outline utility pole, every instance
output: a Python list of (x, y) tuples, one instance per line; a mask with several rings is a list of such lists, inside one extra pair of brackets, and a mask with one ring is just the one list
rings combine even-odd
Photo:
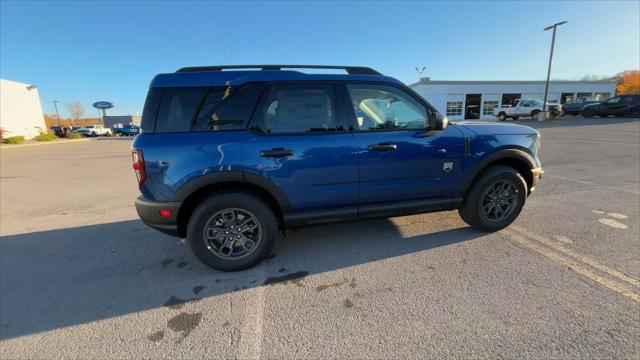
[(545, 86), (543, 105), (543, 119), (546, 119), (548, 115), (547, 101), (549, 84), (550, 78), (551, 67), (553, 56), (555, 42), (556, 30), (557, 27), (566, 23), (568, 21), (563, 21), (554, 24), (543, 29), (545, 31), (553, 29), (551, 46), (549, 59), (548, 66), (547, 76)]
[(58, 111), (57, 104), (59, 101), (57, 100), (53, 100), (54, 105), (56, 113), (58, 124), (60, 126), (61, 126), (60, 117)]

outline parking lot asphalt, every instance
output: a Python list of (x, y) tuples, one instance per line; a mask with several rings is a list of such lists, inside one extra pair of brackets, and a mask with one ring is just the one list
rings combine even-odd
[(138, 191), (130, 163), (130, 139), (113, 139), (0, 151), (0, 358), (440, 358), (444, 357), (487, 358), (640, 358), (640, 119), (587, 119), (567, 117), (548, 123), (518, 121), (541, 130), (544, 177), (514, 225), (494, 235), (468, 229), (455, 212), (448, 212), (314, 227), (292, 231), (279, 240), (271, 258), (250, 270), (224, 274), (198, 263), (182, 241), (149, 229), (137, 219), (133, 203)]

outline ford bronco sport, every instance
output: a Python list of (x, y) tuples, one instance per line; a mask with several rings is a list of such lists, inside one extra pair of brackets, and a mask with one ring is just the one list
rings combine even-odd
[[(366, 67), (307, 66), (297, 65), (251, 65), (247, 66), (218, 66), (182, 68), (175, 73), (157, 75), (151, 83), (143, 113), (141, 131), (132, 144), (133, 165), (142, 195), (136, 200), (136, 210), (144, 223), (163, 232), (186, 238), (195, 256), (213, 268), (230, 271), (248, 268), (269, 255), (280, 230), (323, 223), (451, 210), (457, 209), (466, 224), (483, 231), (498, 231), (514, 221), (542, 174), (538, 156), (541, 135), (535, 130), (522, 125), (467, 122), (451, 124), (426, 101), (399, 81)], [(336, 69), (347, 73), (338, 75), (303, 73), (302, 68)]]

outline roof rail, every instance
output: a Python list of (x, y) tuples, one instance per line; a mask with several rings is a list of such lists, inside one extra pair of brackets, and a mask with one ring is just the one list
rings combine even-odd
[(214, 71), (221, 71), (227, 69), (258, 69), (271, 71), (271, 70), (294, 69), (338, 69), (345, 70), (350, 75), (382, 75), (381, 73), (369, 67), (355, 66), (339, 66), (317, 65), (224, 65), (220, 66), (209, 66), (187, 67), (180, 68), (175, 72), (191, 72)]

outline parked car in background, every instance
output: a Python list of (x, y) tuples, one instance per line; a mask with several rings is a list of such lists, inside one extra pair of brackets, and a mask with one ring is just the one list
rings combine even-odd
[[(540, 100), (519, 100), (514, 107), (500, 107), (494, 108), (494, 116), (497, 117), (499, 121), (503, 121), (509, 118), (516, 120), (520, 117), (532, 116), (532, 118), (536, 118), (538, 113), (543, 112), (543, 102)], [(551, 115), (556, 116), (561, 113), (561, 107), (557, 104), (553, 104), (548, 102), (547, 106)]]
[[(279, 230), (323, 223), (405, 215), (457, 209), (462, 219), (474, 229), (492, 232), (505, 228), (518, 217), (527, 199), (543, 174), (539, 158), (540, 134), (535, 129), (517, 124), (482, 124), (470, 122), (452, 124), (430, 104), (402, 82), (366, 67), (326, 67), (294, 65), (184, 67), (175, 73), (157, 75), (150, 84), (141, 122), (142, 132), (132, 143), (132, 163), (141, 195), (135, 202), (137, 212), (144, 223), (160, 231), (185, 238), (194, 255), (212, 268), (228, 271), (245, 269), (259, 262), (271, 253)], [(299, 68), (339, 69), (347, 74), (312, 74), (289, 70)], [(257, 68), (270, 71), (250, 71)]]
[(73, 126), (65, 127), (57, 125), (50, 127), (50, 128), (57, 137), (66, 137), (70, 134), (75, 134), (78, 129), (80, 129), (80, 127), (71, 127)]
[(68, 128), (66, 128), (59, 126), (53, 126), (49, 129), (58, 137), (65, 137), (68, 130)]
[(86, 136), (94, 136), (92, 137), (101, 136), (107, 136), (111, 135), (111, 131), (109, 128), (105, 128), (101, 125), (87, 125), (75, 130), (75, 133), (80, 134)]
[(113, 133), (114, 135), (127, 136), (134, 136), (140, 133), (140, 127), (136, 125), (123, 125), (122, 127), (113, 129)]
[(590, 118), (594, 116), (607, 117), (612, 115), (617, 116), (627, 116), (640, 117), (640, 95), (623, 95), (610, 98), (604, 102), (588, 105), (583, 108), (580, 114), (586, 118)]
[(582, 97), (576, 99), (576, 101), (570, 103), (566, 103), (562, 105), (562, 115), (579, 115), (583, 108), (588, 105), (593, 104), (599, 103), (598, 97)]

